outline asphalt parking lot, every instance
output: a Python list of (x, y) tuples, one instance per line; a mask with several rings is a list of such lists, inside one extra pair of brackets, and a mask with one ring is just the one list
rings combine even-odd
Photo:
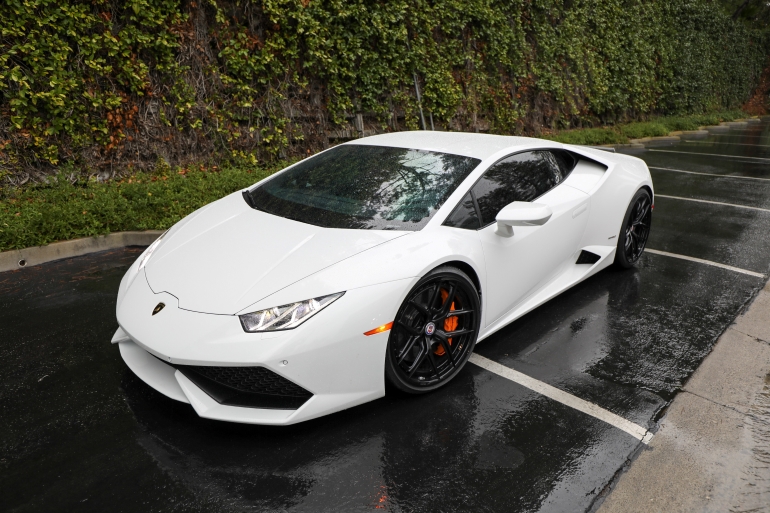
[[(477, 346), (478, 355), (562, 391), (573, 401), (554, 398), (472, 363), (443, 390), (421, 397), (393, 396), (300, 425), (278, 428), (227, 424), (199, 418), (189, 405), (171, 401), (147, 386), (128, 370), (110, 339), (115, 330), (115, 298), (121, 276), (142, 248), (115, 250), (0, 274), (0, 455), (1, 511), (26, 511), (393, 511), (413, 512), (590, 511), (622, 467), (645, 445), (668, 403), (713, 347), (714, 342), (764, 284), (770, 265), (770, 121), (685, 138), (677, 143), (623, 151), (643, 158), (651, 168), (656, 194), (649, 248), (634, 271), (606, 270), (530, 313)], [(642, 434), (633, 435), (600, 412), (639, 428)], [(594, 404), (600, 413), (586, 413), (575, 404)]]

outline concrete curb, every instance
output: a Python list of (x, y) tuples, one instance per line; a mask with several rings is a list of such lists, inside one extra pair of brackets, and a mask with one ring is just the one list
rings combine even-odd
[(18, 269), (37, 265), (53, 261), (101, 251), (129, 246), (147, 246), (163, 233), (163, 231), (151, 230), (149, 231), (133, 231), (112, 233), (104, 236), (90, 237), (58, 242), (43, 246), (0, 252), (0, 272)]
[(738, 128), (747, 127), (750, 123), (759, 122), (765, 119), (770, 119), (770, 116), (763, 116), (756, 118), (741, 119), (729, 122), (723, 122), (718, 125), (705, 126), (701, 127), (697, 130), (681, 131), (676, 131), (670, 132), (667, 136), (649, 137), (634, 139), (630, 139), (628, 144), (622, 144), (606, 145), (615, 149), (628, 148), (643, 148), (648, 145), (665, 144), (677, 142), (681, 140), (684, 136), (694, 137), (701, 137), (706, 136), (713, 132), (718, 133), (723, 133), (727, 132), (733, 128)]
[(749, 307), (721, 336), (712, 350), (668, 407), (665, 416), (659, 422), (660, 428), (650, 443), (639, 452), (638, 456), (624, 471), (598, 509), (599, 513), (723, 511), (766, 511), (770, 502), (770, 468), (764, 460), (770, 435), (770, 322), (770, 284), (766, 284)]

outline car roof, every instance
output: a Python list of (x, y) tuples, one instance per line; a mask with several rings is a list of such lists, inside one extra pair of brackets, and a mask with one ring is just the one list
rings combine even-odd
[(559, 144), (535, 138), (459, 132), (425, 131), (403, 131), (366, 137), (350, 141), (344, 144), (371, 145), (426, 150), (471, 157), (483, 160), (502, 150), (509, 149), (515, 150), (520, 148), (549, 146), (562, 147)]

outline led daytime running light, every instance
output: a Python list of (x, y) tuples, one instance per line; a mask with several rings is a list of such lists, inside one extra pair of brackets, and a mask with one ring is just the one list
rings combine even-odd
[(245, 314), (239, 316), (244, 331), (252, 333), (293, 329), (303, 323), (326, 307), (344, 294), (343, 292), (333, 294), (306, 300)]

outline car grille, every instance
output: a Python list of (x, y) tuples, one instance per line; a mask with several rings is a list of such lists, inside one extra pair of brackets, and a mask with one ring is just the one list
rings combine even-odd
[(267, 394), (279, 396), (308, 397), (312, 395), (305, 389), (272, 371), (263, 367), (220, 367), (198, 366), (187, 366), (188, 369), (216, 382), (243, 392)]
[(219, 403), (228, 405), (261, 408), (284, 409), (296, 409), (306, 402), (313, 394), (291, 381), (264, 367), (221, 367), (176, 365), (175, 367), (200, 388)]

